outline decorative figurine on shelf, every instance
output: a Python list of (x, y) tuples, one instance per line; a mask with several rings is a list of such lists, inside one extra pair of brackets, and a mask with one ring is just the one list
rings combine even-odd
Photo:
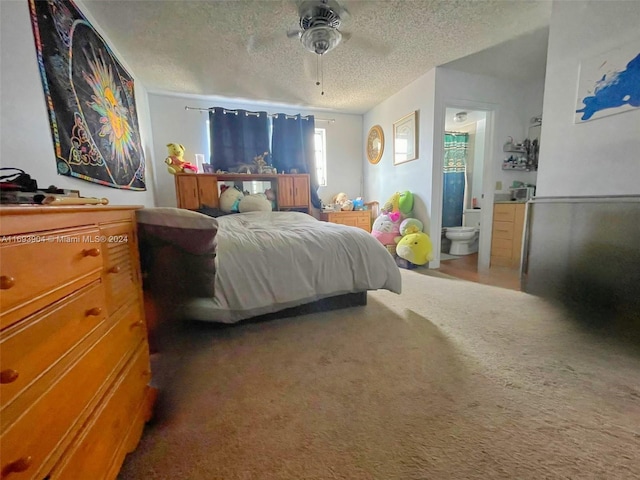
[(255, 173), (260, 174), (265, 173), (264, 170), (267, 165), (267, 161), (266, 163), (265, 157), (268, 156), (268, 152), (265, 152), (261, 155), (259, 155), (255, 156), (253, 160), (255, 165)]
[(184, 146), (180, 144), (170, 143), (167, 145), (169, 156), (165, 159), (165, 163), (168, 165), (167, 169), (170, 174), (183, 173), (197, 173), (198, 171), (197, 167), (183, 159), (185, 150)]

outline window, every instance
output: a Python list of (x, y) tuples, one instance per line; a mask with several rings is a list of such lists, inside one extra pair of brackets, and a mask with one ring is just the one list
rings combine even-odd
[(315, 164), (317, 180), (319, 186), (327, 186), (326, 161), (326, 129), (322, 128), (315, 128)]

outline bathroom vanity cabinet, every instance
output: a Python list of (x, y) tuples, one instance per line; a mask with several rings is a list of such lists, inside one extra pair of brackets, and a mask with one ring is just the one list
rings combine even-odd
[(519, 268), (521, 259), (522, 239), (523, 235), (526, 203), (522, 202), (494, 203), (492, 234), (491, 254), (490, 265), (513, 268)]

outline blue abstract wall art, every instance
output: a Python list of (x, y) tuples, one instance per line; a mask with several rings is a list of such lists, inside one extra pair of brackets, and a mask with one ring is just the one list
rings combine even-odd
[(640, 41), (609, 51), (602, 55), (586, 59), (581, 62), (578, 89), (577, 105), (574, 118), (575, 124), (631, 110), (640, 108)]

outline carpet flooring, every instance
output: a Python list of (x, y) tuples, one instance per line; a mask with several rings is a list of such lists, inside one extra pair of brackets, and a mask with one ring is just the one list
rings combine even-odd
[(636, 344), (610, 330), (585, 324), (561, 307), (524, 293), (403, 269), (403, 293), (370, 292), (368, 306), (226, 327), (199, 323), (180, 323), (166, 330), (160, 341), (161, 353), (154, 355), (152, 366), (160, 393), (155, 420), (147, 426), (139, 447), (125, 459), (119, 480), (166, 479), (214, 480), (327, 479), (354, 480), (483, 479), (640, 479), (640, 356)]

